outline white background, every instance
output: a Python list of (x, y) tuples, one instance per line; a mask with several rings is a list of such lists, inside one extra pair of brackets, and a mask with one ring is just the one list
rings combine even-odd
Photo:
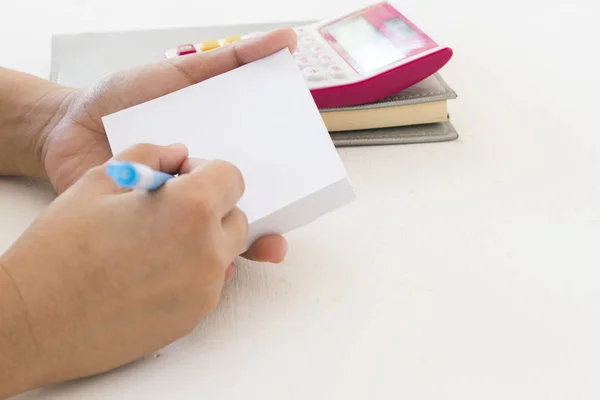
[[(25, 399), (187, 398), (226, 399), (600, 399), (600, 253), (600, 141), (598, 103), (600, 86), (597, 76), (598, 3), (591, 0), (563, 2), (530, 0), (495, 2), (469, 0), (396, 2), (435, 38), (452, 46), (456, 55), (441, 73), (460, 96), (451, 104), (451, 117), (462, 138), (458, 141), (434, 144), (339, 149), (359, 198), (355, 203), (289, 235), (291, 253), (283, 266), (241, 264), (219, 307), (195, 332), (149, 358), (103, 376), (62, 385), (26, 395)], [(0, 64), (48, 78), (51, 33), (325, 18), (367, 4), (357, 0), (247, 1), (210, 2), (177, 0), (136, 2), (123, 0), (2, 0), (0, 4)], [(48, 190), (32, 182), (0, 179), (0, 251), (9, 245), (53, 197)]]

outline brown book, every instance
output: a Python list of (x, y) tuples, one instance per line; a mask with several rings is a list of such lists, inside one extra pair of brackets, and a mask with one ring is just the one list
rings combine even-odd
[(449, 119), (447, 103), (449, 99), (454, 99), (458, 96), (439, 74), (434, 74), (428, 78), (392, 96), (377, 102), (356, 106), (331, 109), (322, 109), (321, 114), (329, 132), (338, 132), (407, 126), (447, 122)]

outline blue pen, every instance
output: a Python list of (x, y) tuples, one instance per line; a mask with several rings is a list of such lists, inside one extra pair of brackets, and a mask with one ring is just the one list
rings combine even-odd
[(106, 174), (120, 187), (125, 188), (149, 190), (155, 190), (162, 186), (167, 181), (175, 176), (155, 170), (147, 166), (139, 163), (111, 160), (108, 164)]

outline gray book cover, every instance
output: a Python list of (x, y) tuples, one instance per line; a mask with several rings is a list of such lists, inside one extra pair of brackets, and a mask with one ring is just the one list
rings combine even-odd
[[(166, 50), (185, 43), (201, 41), (205, 39), (224, 37), (229, 35), (271, 30), (281, 27), (292, 27), (306, 24), (311, 21), (294, 21), (285, 23), (230, 25), (132, 31), (103, 32), (57, 35), (52, 37), (51, 69), (50, 80), (63, 85), (73, 87), (87, 86), (103, 76), (119, 70), (138, 66), (162, 60)], [(380, 145), (437, 142), (457, 139), (458, 135), (451, 123), (447, 122), (402, 127), (362, 130), (347, 132), (332, 132), (331, 136), (336, 146)], [(438, 73), (384, 101), (344, 109), (379, 107), (455, 98), (456, 95)]]

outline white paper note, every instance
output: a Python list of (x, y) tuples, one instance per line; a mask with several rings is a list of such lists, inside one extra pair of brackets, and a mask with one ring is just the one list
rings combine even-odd
[(150, 143), (164, 146), (178, 141), (187, 145), (191, 157), (226, 160), (237, 166), (245, 178), (246, 190), (238, 205), (246, 213), (250, 226), (248, 245), (262, 235), (275, 233), (284, 234), (352, 201), (354, 195), (345, 170), (304, 80), (288, 49), (284, 49), (275, 54), (162, 97), (104, 117), (103, 121), (112, 151), (116, 154), (137, 143)]

